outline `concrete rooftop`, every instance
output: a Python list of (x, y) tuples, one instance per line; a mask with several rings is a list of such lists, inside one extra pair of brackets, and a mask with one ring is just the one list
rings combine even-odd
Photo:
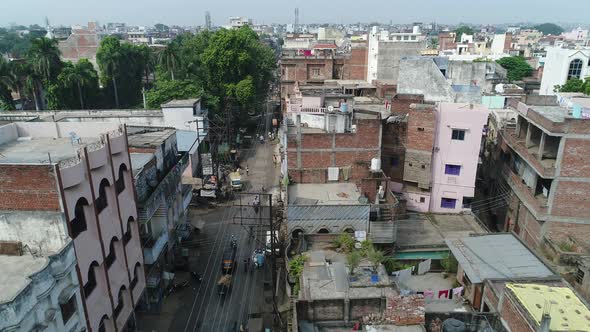
[(530, 106), (533, 110), (542, 116), (553, 122), (564, 122), (566, 117), (569, 117), (567, 109), (559, 106)]
[(167, 140), (170, 136), (175, 135), (175, 129), (169, 128), (161, 128), (160, 130), (156, 130), (143, 127), (133, 127), (129, 126), (127, 130), (128, 141), (129, 147), (155, 147), (159, 146)]
[(31, 281), (30, 276), (35, 273), (42, 270), (46, 265), (48, 263), (49, 259), (45, 257), (21, 256), (14, 256), (0, 255), (0, 303), (11, 302)]
[(360, 204), (359, 199), (361, 195), (356, 185), (351, 183), (330, 183), (326, 184), (293, 184), (288, 187), (289, 204), (300, 204), (307, 205), (311, 204), (326, 205), (345, 205)]
[(201, 98), (194, 98), (194, 99), (174, 100), (172, 100), (168, 102), (161, 105), (162, 108), (180, 108), (193, 107), (195, 103), (199, 102)]
[(137, 173), (140, 173), (143, 168), (150, 160), (154, 158), (154, 154), (150, 153), (130, 153), (131, 163), (134, 177)]
[(470, 234), (479, 234), (488, 232), (475, 220), (474, 215), (468, 214), (436, 214), (426, 215), (419, 214), (413, 215), (409, 219), (396, 221), (398, 229), (398, 234), (396, 246), (403, 249), (418, 248), (446, 248), (445, 238), (452, 238), (468, 236)]
[(17, 139), (0, 145), (0, 164), (48, 164), (50, 159), (52, 163), (72, 158), (77, 156), (77, 150), (85, 145), (89, 143), (98, 142), (98, 138), (81, 138), (80, 143), (74, 142), (69, 138), (39, 138), (21, 137)]

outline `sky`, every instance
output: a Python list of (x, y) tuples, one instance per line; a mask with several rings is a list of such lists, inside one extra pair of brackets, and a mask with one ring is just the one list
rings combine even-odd
[(16, 1), (0, 0), (0, 26), (6, 26), (12, 23), (27, 25), (36, 23), (44, 26), (46, 16), (53, 26), (61, 25), (84, 24), (90, 21), (97, 21), (101, 24), (112, 22), (123, 22), (133, 25), (151, 25), (158, 23), (195, 26), (204, 24), (205, 11), (209, 11), (214, 25), (227, 25), (229, 16), (245, 16), (253, 19), (254, 23), (292, 23), (294, 19), (294, 8), (298, 6), (300, 14), (300, 23), (337, 23), (376, 22), (387, 23), (436, 22), (445, 24), (468, 23), (480, 23), (484, 24), (524, 22), (571, 22), (590, 23), (590, 0), (496, 0), (492, 1), (476, 0), (282, 0), (88, 0), (20, 0)]

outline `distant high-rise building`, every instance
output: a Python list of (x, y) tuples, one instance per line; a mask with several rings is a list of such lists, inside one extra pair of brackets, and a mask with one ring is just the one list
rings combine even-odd
[(207, 30), (211, 30), (211, 19), (210, 12), (208, 11), (206, 11), (205, 16), (205, 25)]

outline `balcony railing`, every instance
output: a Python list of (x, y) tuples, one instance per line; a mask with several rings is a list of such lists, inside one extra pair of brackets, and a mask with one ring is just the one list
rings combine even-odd
[(188, 166), (189, 161), (189, 157), (188, 153), (185, 153), (178, 162), (168, 173), (157, 186), (148, 198), (144, 202), (140, 203), (139, 214), (139, 219), (142, 220), (147, 221), (151, 219), (156, 211), (160, 206), (162, 200), (168, 201), (168, 202), (171, 207), (176, 196), (175, 194), (177, 186), (181, 179), (182, 174)]
[(163, 249), (166, 245), (168, 241), (168, 233), (164, 232), (157, 239), (149, 238), (144, 243), (143, 249), (144, 259), (144, 263), (150, 265), (155, 263), (160, 255)]
[(290, 104), (288, 108), (288, 112), (297, 113), (321, 114), (332, 112), (338, 112), (341, 110), (338, 108), (334, 108), (330, 110), (329, 108), (323, 107), (302, 107), (302, 105), (298, 104)]

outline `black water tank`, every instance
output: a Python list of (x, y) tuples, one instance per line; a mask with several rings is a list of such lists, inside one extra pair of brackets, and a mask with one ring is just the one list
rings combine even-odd
[(450, 319), (446, 319), (443, 323), (443, 332), (466, 332), (467, 330), (466, 326), (463, 322), (453, 318), (448, 318)]

